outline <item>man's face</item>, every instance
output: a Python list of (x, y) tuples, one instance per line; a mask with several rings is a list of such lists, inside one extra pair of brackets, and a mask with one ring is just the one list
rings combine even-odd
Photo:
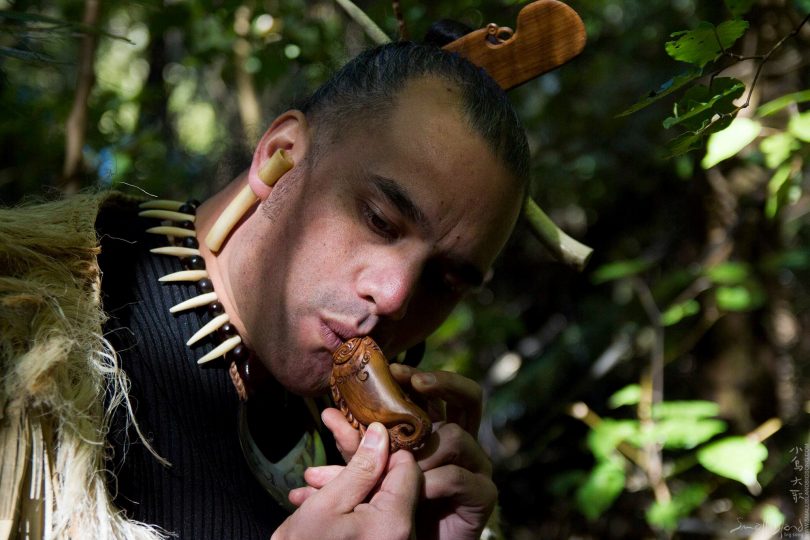
[(425, 339), (446, 317), (465, 292), (479, 284), (508, 238), (520, 209), (521, 188), (491, 152), (484, 140), (470, 129), (460, 108), (456, 89), (436, 79), (410, 82), (400, 95), (388, 122), (356, 121), (355, 129), (321, 148), (319, 158), (311, 167), (298, 165), (276, 188), (256, 217), (254, 241), (267, 249), (249, 249), (250, 254), (229, 270), (239, 277), (232, 283), (249, 344), (283, 385), (295, 393), (312, 394), (326, 390), (331, 369), (331, 353), (347, 338), (370, 333), (390, 357)]

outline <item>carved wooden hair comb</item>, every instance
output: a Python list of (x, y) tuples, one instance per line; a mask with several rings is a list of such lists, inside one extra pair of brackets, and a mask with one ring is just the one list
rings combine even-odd
[(456, 52), (487, 72), (504, 90), (508, 90), (563, 65), (581, 53), (585, 45), (586, 38), (584, 24), (576, 12), (564, 3), (554, 0), (538, 0), (525, 6), (518, 14), (516, 31), (492, 23), (485, 27), (474, 31), (444, 46), (445, 50)]

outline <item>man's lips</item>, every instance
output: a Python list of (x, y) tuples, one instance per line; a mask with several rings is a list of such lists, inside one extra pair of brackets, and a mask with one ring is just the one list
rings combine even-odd
[(343, 344), (343, 342), (359, 335), (359, 333), (353, 326), (342, 323), (339, 321), (326, 319), (321, 321), (321, 336), (330, 352), (332, 353)]

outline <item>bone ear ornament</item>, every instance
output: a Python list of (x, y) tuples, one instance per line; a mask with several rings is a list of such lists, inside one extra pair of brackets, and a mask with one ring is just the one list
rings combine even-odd
[(380, 422), (388, 429), (391, 453), (400, 449), (415, 450), (421, 448), (431, 432), (432, 424), (426, 413), (409, 399), (391, 375), (387, 360), (379, 347), (372, 338), (367, 336), (348, 340), (333, 353), (333, 366), (330, 383), (333, 400), (351, 424), (363, 434), (367, 426), (373, 422)]
[(207, 235), (205, 241), (207, 246), (211, 252), (217, 253), (236, 224), (259, 199), (257, 192), (259, 184), (264, 184), (263, 190), (272, 187), (281, 176), (292, 168), (293, 162), (289, 154), (282, 149), (278, 149), (266, 162), (258, 172), (257, 176), (261, 181), (255, 186), (250, 182), (242, 188), (217, 219)]

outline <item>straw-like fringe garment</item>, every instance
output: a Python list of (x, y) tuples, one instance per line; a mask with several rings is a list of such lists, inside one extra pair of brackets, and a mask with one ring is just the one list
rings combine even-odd
[(160, 529), (129, 520), (113, 506), (106, 484), (104, 452), (111, 411), (123, 403), (127, 407), (127, 380), (101, 330), (105, 317), (100, 305), (100, 272), (95, 259), (99, 251), (94, 225), (99, 208), (107, 202), (121, 201), (121, 195), (107, 193), (76, 196), (66, 200), (10, 209), (0, 209), (0, 538), (28, 538), (161, 539)]

